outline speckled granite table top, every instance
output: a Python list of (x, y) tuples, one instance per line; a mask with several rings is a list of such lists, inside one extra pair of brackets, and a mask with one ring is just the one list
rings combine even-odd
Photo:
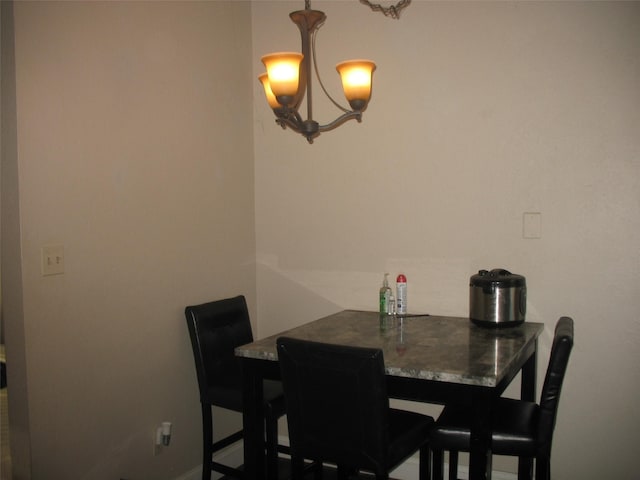
[(495, 329), (476, 326), (467, 318), (432, 316), (382, 317), (376, 312), (346, 310), (275, 335), (237, 348), (236, 356), (277, 362), (276, 341), (278, 337), (284, 336), (337, 344), (381, 348), (384, 354), (386, 373), (393, 376), (493, 387), (509, 374), (520, 355), (535, 341), (544, 328), (544, 324), (527, 322), (517, 326)]

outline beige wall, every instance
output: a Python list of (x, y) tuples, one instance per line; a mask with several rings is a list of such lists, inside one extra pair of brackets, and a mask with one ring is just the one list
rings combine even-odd
[[(336, 61), (365, 56), (377, 61), (373, 99), (361, 125), (352, 122), (317, 139), (315, 145), (274, 125), (256, 79), (261, 53), (299, 48), (299, 34), (286, 16), (303, 2), (243, 2), (17, 3), (15, 9), (15, 95), (7, 100), (3, 82), (3, 316), (13, 389), (12, 422), (17, 421), (19, 478), (174, 479), (199, 464), (199, 412), (191, 354), (182, 314), (184, 305), (243, 291), (248, 295), (260, 337), (343, 308), (373, 308), (383, 271), (408, 275), (410, 310), (467, 315), (468, 277), (479, 268), (507, 267), (528, 277), (530, 320), (545, 322), (548, 328), (541, 340), (541, 364), (546, 358), (554, 322), (562, 314), (576, 318), (576, 347), (562, 402), (554, 450), (555, 479), (634, 478), (635, 400), (640, 389), (638, 301), (639, 234), (640, 6), (637, 2), (413, 2), (398, 22), (371, 12), (358, 2), (314, 1), (329, 16), (317, 44), (327, 87), (339, 97)], [(40, 277), (40, 246), (50, 243), (65, 244), (66, 274), (55, 277)], [(161, 420), (174, 421), (173, 445), (158, 457), (151, 456), (153, 431)], [(542, 212), (542, 239), (522, 240), (522, 212)], [(315, 105), (320, 122), (333, 120), (333, 109)], [(224, 417), (226, 429), (239, 418)]]
[[(15, 113), (7, 125), (7, 152), (3, 147), (3, 169), (13, 173), (14, 185), (4, 193), (11, 199), (19, 196), (19, 206), (3, 205), (19, 220), (3, 230), (3, 245), (8, 245), (3, 293), (23, 293), (22, 302), (7, 298), (5, 313), (10, 390), (10, 414), (17, 422), (14, 428), (16, 479), (174, 479), (200, 464), (201, 439), (200, 410), (192, 355), (183, 314), (185, 305), (239, 293), (246, 293), (253, 312), (256, 303), (251, 84), (250, 4), (246, 2), (15, 2)], [(64, 244), (66, 274), (43, 278), (40, 273), (40, 247), (49, 244)], [(151, 455), (155, 429), (165, 419), (173, 422), (173, 442), (159, 457)], [(238, 415), (222, 422), (223, 430), (239, 423)]]
[[(639, 251), (640, 215), (640, 2), (413, 2), (397, 22), (372, 12), (358, 2), (313, 2), (329, 16), (316, 41), (325, 85), (340, 97), (339, 81), (332, 65), (343, 59), (365, 57), (377, 61), (373, 98), (361, 125), (353, 122), (320, 136), (311, 147), (302, 137), (277, 127), (255, 81), (256, 217), (259, 331), (264, 336), (343, 308), (374, 308), (383, 272), (407, 273), (409, 310), (462, 315), (468, 314), (468, 279), (480, 268), (504, 267), (526, 276), (529, 290), (528, 319), (547, 324), (541, 343), (540, 364), (546, 363), (553, 326), (560, 315), (570, 315), (576, 320), (576, 345), (563, 396), (555, 441), (553, 467), (556, 479), (633, 478), (636, 474), (635, 434), (640, 426), (634, 407), (640, 388)], [(260, 55), (272, 51), (299, 49), (298, 32), (286, 15), (302, 6), (297, 2), (255, 2), (253, 8), (254, 74), (261, 72)], [(523, 212), (542, 213), (542, 239), (522, 239)], [(316, 87), (315, 117), (324, 124), (338, 115), (320, 107), (322, 94)], [(494, 463), (498, 468), (511, 468), (509, 463)]]

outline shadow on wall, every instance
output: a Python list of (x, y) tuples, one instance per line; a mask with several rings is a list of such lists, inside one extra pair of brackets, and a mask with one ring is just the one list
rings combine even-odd
[(300, 272), (300, 277), (281, 271), (265, 263), (257, 262), (258, 293), (258, 310), (257, 339), (267, 337), (303, 324), (315, 319), (352, 307), (341, 305), (328, 299), (320, 290), (312, 287), (304, 281), (304, 272)]
[(392, 258), (385, 261), (384, 269), (379, 272), (299, 269), (283, 268), (277, 255), (264, 255), (256, 262), (258, 286), (259, 337), (268, 336), (329, 314), (346, 309), (377, 311), (379, 291), (385, 272), (389, 272), (389, 283), (395, 294), (396, 276), (401, 272), (408, 278), (408, 312), (413, 313), (428, 313), (441, 315), (468, 316), (469, 280), (471, 274), (477, 272), (468, 258)]

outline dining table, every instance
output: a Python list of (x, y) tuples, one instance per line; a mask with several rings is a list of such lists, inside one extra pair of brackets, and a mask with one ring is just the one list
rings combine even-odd
[[(344, 310), (237, 348), (235, 353), (242, 363), (243, 383), (244, 471), (247, 479), (261, 480), (265, 478), (263, 379), (280, 379), (276, 342), (280, 336), (344, 345), (378, 348), (383, 351), (388, 394), (392, 398), (443, 405), (454, 404), (465, 406), (473, 411), (469, 465), (469, 480), (485, 480), (491, 478), (491, 420), (495, 400), (501, 395), (517, 375), (521, 372), (520, 399), (536, 401), (537, 340), (544, 328), (543, 323), (526, 322), (506, 327), (489, 327), (477, 325), (468, 318), (415, 313), (402, 316), (355, 310)], [(530, 468), (530, 460), (520, 459), (520, 469)]]

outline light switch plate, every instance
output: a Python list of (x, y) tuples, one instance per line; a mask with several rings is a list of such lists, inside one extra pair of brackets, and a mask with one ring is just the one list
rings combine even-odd
[(41, 258), (42, 276), (55, 275), (64, 273), (64, 245), (48, 245), (41, 248)]
[(528, 239), (537, 239), (541, 238), (541, 212), (524, 212), (523, 215), (523, 238)]

